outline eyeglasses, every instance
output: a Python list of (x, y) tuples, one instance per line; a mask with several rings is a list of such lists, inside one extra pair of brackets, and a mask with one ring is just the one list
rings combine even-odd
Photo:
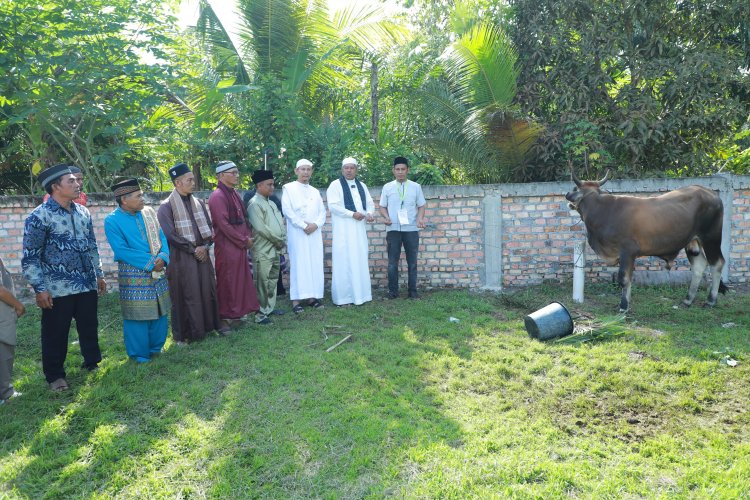
[(230, 171), (227, 171), (223, 173), (235, 176), (239, 176), (240, 174), (238, 170), (234, 170)]

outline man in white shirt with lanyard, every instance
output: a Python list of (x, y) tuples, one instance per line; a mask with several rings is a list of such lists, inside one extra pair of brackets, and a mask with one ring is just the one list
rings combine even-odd
[(417, 257), (419, 242), (419, 229), (426, 227), (424, 218), (426, 203), (420, 184), (407, 179), (409, 169), (408, 160), (403, 157), (395, 157), (393, 165), (393, 172), (395, 179), (384, 186), (381, 194), (379, 210), (387, 227), (387, 233), (386, 237), (388, 258), (388, 299), (397, 298), (399, 291), (398, 271), (402, 245), (406, 254), (408, 269), (408, 297), (414, 299), (418, 298), (416, 283), (417, 279)]

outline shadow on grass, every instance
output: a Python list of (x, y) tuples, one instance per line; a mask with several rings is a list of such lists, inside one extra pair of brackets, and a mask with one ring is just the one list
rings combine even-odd
[[(409, 457), (414, 447), (430, 447), (429, 442), (456, 445), (462, 441), (462, 432), (456, 423), (441, 412), (439, 398), (424, 380), (424, 359), (434, 353), (455, 348), (463, 356), (471, 355), (464, 346), (469, 334), (466, 327), (430, 338), (428, 328), (436, 320), (448, 322), (441, 301), (424, 301), (415, 307), (401, 301), (343, 309), (329, 308), (324, 314), (314, 313), (286, 320), (283, 334), (271, 329), (243, 333), (253, 336), (248, 347), (258, 354), (244, 379), (237, 379), (223, 394), (227, 410), (222, 431), (211, 449), (211, 476), (215, 481), (210, 492), (211, 496), (267, 495), (285, 497), (334, 495), (348, 497), (393, 495), (403, 483), (408, 482)], [(325, 350), (350, 333), (354, 339), (329, 352)]]
[[(52, 394), (46, 388), (39, 367), (38, 314), (23, 319), (24, 336), (18, 351), (16, 380), (25, 393), (2, 418), (3, 487), (24, 497), (130, 494), (237, 496), (321, 496), (329, 494), (356, 496), (392, 494), (406, 480), (410, 449), (436, 442), (458, 445), (463, 441), (458, 425), (440, 411), (439, 397), (424, 381), (424, 357), (447, 350), (465, 358), (472, 356), (469, 346), (471, 308), (442, 297), (415, 302), (375, 303), (356, 308), (307, 311), (304, 317), (286, 316), (267, 329), (251, 324), (227, 338), (214, 338), (186, 347), (169, 345), (166, 353), (148, 365), (138, 365), (125, 359), (116, 298), (106, 297), (100, 306), (100, 326), (109, 326), (99, 337), (105, 359), (98, 371), (90, 374), (69, 368), (70, 393)], [(449, 313), (461, 316), (465, 322), (447, 330), (431, 331), (436, 321), (447, 325)], [(71, 345), (66, 368), (80, 365), (80, 352)], [(353, 334), (353, 340), (326, 352), (346, 332)]]
[(3, 464), (13, 468), (12, 474), (7, 470), (0, 476), (6, 487), (25, 497), (87, 496), (96, 493), (117, 492), (125, 486), (138, 480), (137, 471), (148, 463), (145, 457), (153, 454), (159, 443), (175, 434), (185, 415), (192, 414), (209, 421), (216, 416), (218, 396), (213, 387), (188, 383), (195, 352), (189, 358), (179, 358), (169, 351), (146, 366), (127, 360), (122, 343), (119, 310), (116, 299), (110, 296), (103, 299), (100, 305), (100, 342), (104, 358), (99, 370), (90, 373), (76, 368), (82, 361), (73, 327), (66, 366), (71, 390), (64, 393), (51, 393), (46, 387), (41, 370), (38, 334), (38, 311), (24, 319), (24, 332), (17, 352), (16, 369), (18, 384), (25, 394), (16, 400), (3, 417), (2, 434)]

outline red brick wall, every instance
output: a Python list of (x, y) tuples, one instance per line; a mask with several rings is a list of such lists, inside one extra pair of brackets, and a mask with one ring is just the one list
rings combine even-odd
[[(568, 182), (519, 185), (455, 186), (425, 186), (427, 229), (420, 232), (419, 284), (420, 288), (465, 287), (470, 288), (520, 286), (552, 281), (568, 281), (572, 275), (574, 243), (585, 239), (585, 229), (577, 214), (568, 209), (564, 194), (571, 186)], [(613, 181), (608, 184), (613, 193), (653, 194), (693, 183), (708, 185), (723, 193), (728, 217), (725, 230), (729, 244), (729, 282), (742, 283), (750, 281), (750, 177), (729, 176), (700, 179), (625, 181)], [(40, 201), (40, 197), (0, 197), (0, 255), (11, 273), (19, 275), (24, 218)], [(115, 208), (109, 195), (92, 194), (89, 199), (104, 269), (111, 276), (116, 269), (103, 230), (103, 218)], [(385, 242), (385, 227), (379, 220), (369, 230), (371, 272), (375, 290), (385, 290), (387, 261)], [(605, 265), (586, 245), (587, 279), (609, 279), (616, 268)], [(657, 259), (638, 259), (638, 271), (664, 271), (663, 262)], [(330, 216), (324, 228), (326, 274), (330, 279)], [(487, 283), (492, 260), (498, 256), (500, 283)], [(148, 203), (155, 207), (167, 193), (152, 193), (147, 196)], [(690, 269), (682, 255), (672, 273)], [(491, 228), (499, 227), (502, 236), (493, 241), (487, 231)], [(377, 204), (381, 189), (371, 187), (371, 193)], [(400, 278), (406, 280), (406, 263), (402, 258)], [(484, 202), (491, 198), (499, 200), (496, 204)], [(496, 220), (499, 226), (487, 223)]]

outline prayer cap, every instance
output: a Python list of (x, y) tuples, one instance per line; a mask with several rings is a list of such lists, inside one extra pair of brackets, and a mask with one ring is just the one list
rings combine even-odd
[(78, 167), (73, 165), (69, 165), (68, 167), (73, 174), (82, 173), (82, 170)]
[(352, 164), (356, 166), (358, 166), (358, 163), (356, 159), (352, 157), (346, 157), (342, 162), (342, 167), (348, 164)]
[(268, 170), (256, 170), (252, 175), (252, 179), (254, 184), (259, 184), (259, 183), (269, 179), (274, 179), (272, 171)]
[(306, 159), (301, 159), (297, 161), (295, 169), (305, 165), (313, 167), (311, 166), (313, 166), (312, 162)]
[(394, 166), (401, 164), (407, 165), (407, 169), (409, 166), (408, 159), (404, 157), (400, 156), (398, 156), (394, 158), (393, 165)]
[(169, 169), (170, 176), (173, 181), (179, 177), (191, 171), (186, 163), (178, 163)]
[(53, 182), (63, 175), (68, 174), (72, 174), (72, 172), (69, 165), (65, 164), (59, 164), (43, 170), (38, 176), (38, 180), (42, 186), (46, 189)]
[(140, 190), (141, 189), (138, 182), (136, 178), (130, 178), (132, 179), (127, 179), (114, 184), (111, 188), (113, 192), (116, 197), (123, 196)]
[(237, 167), (235, 163), (231, 161), (221, 161), (216, 165), (215, 170), (217, 174), (221, 173), (223, 172)]

